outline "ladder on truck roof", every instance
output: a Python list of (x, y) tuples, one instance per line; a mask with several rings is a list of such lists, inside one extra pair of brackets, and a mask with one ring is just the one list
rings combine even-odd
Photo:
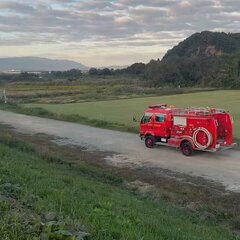
[(181, 115), (198, 116), (208, 116), (213, 115), (217, 113), (226, 113), (226, 111), (222, 109), (211, 108), (207, 107), (186, 107), (188, 108), (178, 110), (173, 113), (177, 115)]
[(163, 109), (167, 108), (167, 104), (156, 104), (158, 105), (152, 105), (148, 107), (151, 109)]

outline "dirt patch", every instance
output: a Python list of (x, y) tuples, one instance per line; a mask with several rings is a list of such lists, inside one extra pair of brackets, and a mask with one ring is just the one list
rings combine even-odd
[(37, 151), (56, 157), (58, 156), (64, 159), (70, 164), (92, 166), (106, 173), (121, 177), (124, 181), (123, 187), (130, 191), (137, 192), (144, 196), (150, 197), (156, 199), (161, 199), (177, 206), (198, 214), (204, 219), (212, 219), (221, 224), (230, 226), (233, 229), (240, 230), (240, 194), (225, 190), (223, 185), (212, 182), (200, 177), (194, 177), (164, 169), (135, 165), (128, 166), (124, 164), (120, 165), (112, 165), (108, 158), (116, 155), (115, 153), (94, 151), (87, 151), (86, 149), (72, 145), (63, 145), (59, 139), (44, 134), (28, 135), (18, 133), (7, 127), (0, 127), (0, 137), (11, 137), (17, 140), (30, 143)]

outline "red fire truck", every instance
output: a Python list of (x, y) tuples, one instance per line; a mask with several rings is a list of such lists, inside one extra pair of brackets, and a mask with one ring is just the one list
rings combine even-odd
[(204, 151), (215, 152), (219, 150), (231, 148), (234, 146), (232, 134), (232, 120), (230, 115), (225, 110), (213, 108), (201, 108), (191, 107), (183, 109), (173, 107), (169, 107), (165, 104), (160, 104), (151, 106), (147, 109), (141, 119), (140, 126), (140, 136), (143, 141), (144, 138), (146, 147), (151, 148), (156, 144), (170, 146), (180, 148), (184, 155), (189, 156), (193, 154), (194, 150), (199, 150)]

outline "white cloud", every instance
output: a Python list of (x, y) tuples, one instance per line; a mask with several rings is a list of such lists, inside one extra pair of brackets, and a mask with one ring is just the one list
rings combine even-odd
[[(88, 51), (88, 55), (78, 59), (86, 59), (88, 65), (96, 64), (95, 58), (101, 56), (98, 51), (105, 50), (106, 54), (114, 57), (111, 62), (115, 61), (114, 64), (128, 64), (134, 57), (135, 51), (136, 61), (144, 61), (149, 60), (157, 55), (161, 57), (166, 49), (171, 47), (181, 40), (197, 31), (208, 30), (216, 30), (238, 32), (239, 28), (240, 14), (239, 16), (240, 2), (236, 0), (135, 0), (121, 0), (117, 1), (109, 0), (83, 0), (79, 1), (73, 0), (38, 0), (34, 1), (26, 0), (6, 0), (0, 2), (0, 45), (5, 48), (1, 53), (7, 55), (11, 55), (15, 46), (21, 46), (28, 49), (34, 54), (39, 54), (40, 48), (44, 54), (44, 47), (50, 51), (49, 54), (56, 55), (68, 56), (75, 59)], [(75, 52), (68, 49), (74, 45), (75, 47)], [(65, 52), (57, 52), (59, 48), (65, 49)], [(126, 55), (126, 62), (122, 62)], [(129, 56), (129, 51), (131, 52), (131, 59)], [(107, 56), (103, 59), (110, 59)], [(29, 51), (27, 55), (32, 55)], [(51, 50), (50, 46), (54, 46)]]

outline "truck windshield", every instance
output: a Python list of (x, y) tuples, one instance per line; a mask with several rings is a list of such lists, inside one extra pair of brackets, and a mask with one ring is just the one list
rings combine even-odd
[(145, 124), (151, 121), (152, 117), (152, 114), (146, 114), (142, 117), (141, 122), (141, 124)]

